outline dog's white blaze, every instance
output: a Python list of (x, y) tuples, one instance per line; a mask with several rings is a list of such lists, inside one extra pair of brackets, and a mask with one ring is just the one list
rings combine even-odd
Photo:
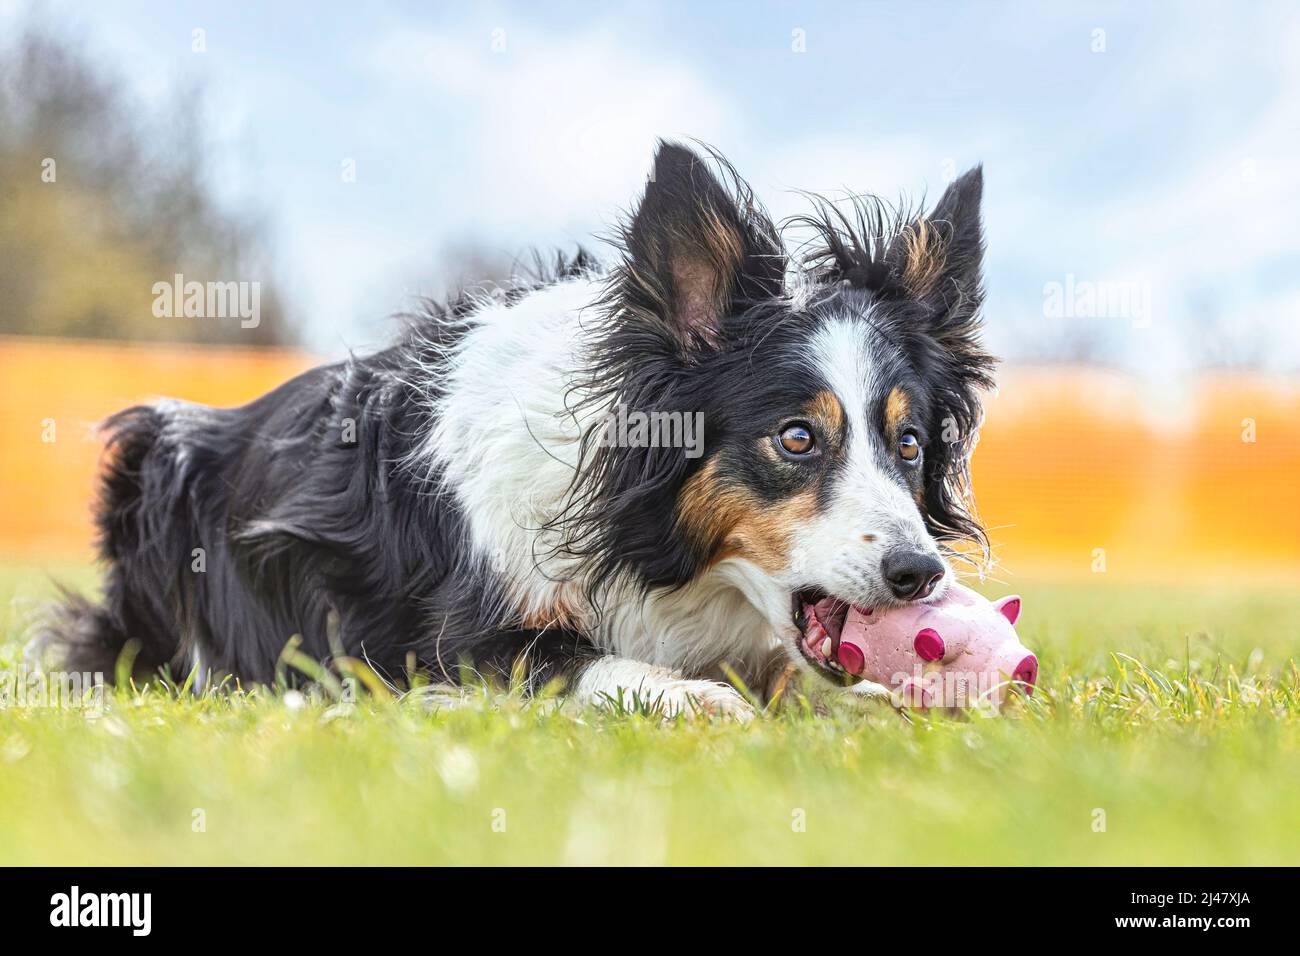
[(795, 550), (790, 571), (795, 587), (816, 586), (853, 602), (871, 605), (887, 597), (887, 588), (880, 574), (880, 560), (887, 552), (901, 549), (939, 555), (916, 506), (902, 486), (882, 466), (878, 431), (869, 419), (872, 397), (879, 393), (876, 368), (870, 357), (869, 336), (877, 334), (868, 322), (847, 318), (828, 321), (815, 335), (808, 354), (812, 372), (823, 377), (843, 408), (847, 425), (844, 467), (832, 492), (830, 504), (808, 527), (809, 547)]

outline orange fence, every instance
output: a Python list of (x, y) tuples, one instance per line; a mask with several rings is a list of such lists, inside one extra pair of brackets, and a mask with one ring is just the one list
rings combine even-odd
[(1087, 575), (1100, 572), (1130, 580), (1154, 582), (1248, 580), (1264, 583), (1300, 583), (1300, 380), (1262, 377), (1242, 373), (1205, 375), (1176, 386), (1156, 386), (1122, 374), (1079, 368), (1011, 368), (1000, 375), (1000, 392), (987, 403), (987, 418), (972, 466), (981, 515), (990, 527), (1001, 578)]
[(309, 366), (312, 358), (292, 351), (184, 345), (166, 346), (0, 337), (0, 550), (0, 558), (15, 556), (89, 558), (94, 479), (101, 446), (95, 431), (96, 424), (111, 413), (129, 405), (165, 396), (219, 405), (238, 405), (255, 397)]
[[(1129, 580), (1223, 580), (1300, 581), (1300, 381), (1249, 376), (1206, 376), (1180, 388), (1149, 386), (1134, 378), (1090, 369), (1004, 368), (999, 395), (990, 398), (974, 469), (981, 513), (991, 529), (1002, 578), (1084, 576), (1099, 572)], [(181, 346), (172, 347), (0, 338), (0, 556), (89, 557), (91, 495), (98, 453), (93, 424), (123, 406), (163, 395), (218, 405), (239, 405), (312, 364), (309, 355), (287, 351)]]

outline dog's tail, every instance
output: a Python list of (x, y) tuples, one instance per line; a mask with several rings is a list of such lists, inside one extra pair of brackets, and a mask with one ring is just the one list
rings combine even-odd
[(175, 556), (163, 553), (168, 544), (156, 532), (176, 504), (178, 476), (173, 473), (175, 464), (161, 447), (166, 415), (152, 406), (137, 406), (115, 414), (103, 425), (108, 437), (96, 516), (99, 554), (108, 565), (102, 604), (63, 589), (59, 601), (42, 620), (26, 650), (29, 661), (75, 672), (101, 673), (110, 683), (121, 665), (137, 672), (153, 670), (175, 657), (177, 645), (175, 616), (166, 608), (170, 595), (141, 593), (138, 582), (158, 581), (157, 571), (165, 562), (175, 569)]
[(101, 674), (105, 682), (114, 683), (119, 663), (130, 669), (133, 664), (131, 639), (114, 620), (107, 606), (96, 603), (84, 596), (61, 587), (59, 598), (39, 622), (34, 636), (26, 647), (25, 656), (34, 666), (78, 673)]

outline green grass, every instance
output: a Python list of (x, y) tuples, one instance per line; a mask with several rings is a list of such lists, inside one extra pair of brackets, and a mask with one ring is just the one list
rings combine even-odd
[[(1026, 601), (1020, 630), (1041, 659), (1040, 692), (999, 719), (906, 718), (881, 704), (799, 701), (747, 725), (620, 716), (482, 691), (430, 711), (427, 698), (343, 703), (267, 692), (179, 697), (161, 688), (112, 695), (99, 719), (48, 707), (0, 709), (0, 863), (181, 864), (298, 863), (420, 864), (665, 863), (696, 864), (1296, 864), (1300, 858), (1300, 745), (1300, 597), (1291, 593), (1128, 588), (1099, 579), (1068, 586), (1016, 584)], [(0, 667), (14, 668), (24, 619), (51, 589), (42, 572), (10, 565), (0, 575)], [(94, 580), (85, 569), (62, 569), (83, 585)]]

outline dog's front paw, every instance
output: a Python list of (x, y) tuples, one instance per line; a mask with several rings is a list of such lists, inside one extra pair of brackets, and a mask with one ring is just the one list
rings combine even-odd
[(752, 719), (756, 713), (754, 706), (729, 684), (708, 680), (683, 678), (680, 673), (663, 667), (611, 656), (592, 663), (580, 674), (572, 694), (578, 702), (614, 708), (618, 711), (666, 717), (716, 716), (742, 721)]
[(855, 697), (870, 699), (888, 700), (893, 696), (889, 688), (881, 684), (869, 681), (862, 681), (847, 688), (847, 692)]
[(705, 716), (720, 717), (745, 723), (756, 716), (756, 709), (735, 688), (727, 684), (704, 680), (679, 680), (665, 692), (661, 703), (665, 716)]

